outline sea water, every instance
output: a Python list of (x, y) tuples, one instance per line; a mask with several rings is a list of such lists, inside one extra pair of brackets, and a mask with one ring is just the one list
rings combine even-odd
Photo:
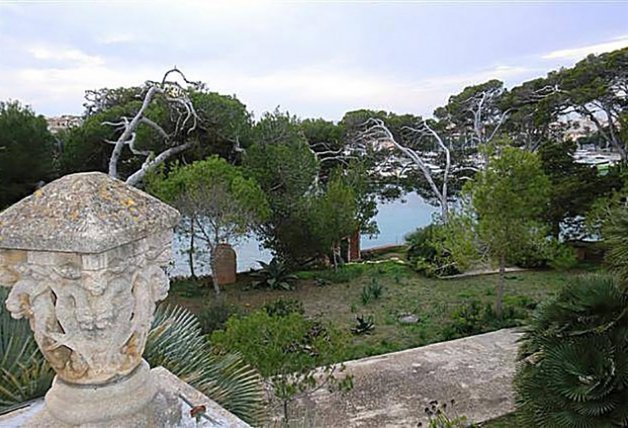
[[(376, 237), (362, 236), (361, 248), (366, 249), (386, 245), (403, 243), (406, 235), (420, 227), (423, 227), (431, 223), (433, 214), (437, 212), (437, 208), (427, 203), (415, 193), (408, 193), (401, 198), (391, 202), (383, 202), (378, 204), (378, 213), (375, 218), (380, 232)], [(234, 246), (237, 256), (237, 270), (241, 272), (260, 267), (258, 261), (269, 261), (272, 257), (271, 252), (260, 247), (259, 240), (252, 238), (240, 242)], [(189, 240), (178, 233), (174, 241), (174, 264), (169, 273), (173, 276), (186, 276), (190, 274), (187, 254), (183, 252), (189, 245)], [(208, 255), (200, 253), (195, 259), (195, 269), (197, 275), (209, 274)], [(196, 245), (202, 244), (197, 240)]]

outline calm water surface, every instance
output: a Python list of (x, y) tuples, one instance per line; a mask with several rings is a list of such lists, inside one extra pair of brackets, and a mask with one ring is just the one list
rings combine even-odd
[[(431, 223), (433, 214), (438, 209), (426, 203), (417, 193), (409, 193), (401, 199), (388, 203), (379, 203), (376, 219), (380, 231), (379, 235), (374, 237), (362, 236), (362, 248), (366, 249), (383, 245), (403, 243), (406, 234)], [(259, 242), (255, 239), (248, 239), (235, 246), (237, 257), (238, 271), (244, 271), (259, 267), (257, 260), (268, 261), (272, 258), (270, 251), (259, 248)], [(176, 235), (174, 245), (174, 265), (170, 272), (170, 276), (189, 276), (188, 258), (181, 250), (187, 248), (188, 243), (184, 237)], [(210, 272), (206, 262), (207, 256), (196, 256), (195, 270), (197, 274), (206, 274)]]

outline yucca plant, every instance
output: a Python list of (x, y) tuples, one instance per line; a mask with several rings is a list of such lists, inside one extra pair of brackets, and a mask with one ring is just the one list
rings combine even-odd
[[(179, 307), (160, 306), (156, 311), (155, 318), (148, 337), (144, 357), (152, 367), (163, 366), (184, 381), (190, 384), (225, 408), (249, 423), (259, 423), (263, 421), (265, 400), (262, 380), (255, 370), (245, 363), (239, 356), (232, 354), (217, 356), (212, 353), (196, 317), (186, 309)], [(43, 396), (50, 386), (55, 373), (38, 350), (27, 320), (13, 320), (3, 305), (9, 290), (0, 288), (0, 413), (14, 406), (29, 400)]]
[(263, 420), (265, 411), (265, 398), (262, 380), (259, 374), (236, 354), (227, 354), (218, 356), (212, 353), (206, 337), (202, 334), (201, 327), (196, 317), (187, 309), (177, 306), (162, 306), (157, 309), (151, 330), (148, 337), (144, 357), (152, 367), (162, 366), (212, 399), (231, 412), (248, 422), (258, 424)]
[(16, 405), (41, 396), (47, 391), (51, 384), (54, 373), (41, 354), (32, 335), (28, 321), (23, 319), (19, 320), (14, 320), (3, 305), (8, 295), (8, 289), (0, 286), (0, 413)]
[(538, 427), (628, 427), (628, 294), (612, 276), (590, 275), (579, 279), (563, 289), (555, 299), (539, 307), (533, 316), (522, 338), (515, 384), (520, 417), (523, 426)]

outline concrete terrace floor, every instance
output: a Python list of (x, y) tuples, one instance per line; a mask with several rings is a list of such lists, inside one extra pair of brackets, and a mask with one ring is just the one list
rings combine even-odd
[(343, 427), (413, 427), (420, 421), (426, 422), (424, 410), (431, 400), (446, 402), (456, 399), (455, 413), (468, 416), (471, 421), (482, 422), (512, 412), (514, 408), (512, 387), (517, 349), (516, 340), (521, 336), (513, 328), (499, 331), (353, 361), (345, 363), (347, 372), (354, 376), (354, 389), (344, 394), (331, 394), (325, 390), (320, 390), (292, 405), (294, 414), (308, 414), (313, 416), (306, 419), (308, 426)]

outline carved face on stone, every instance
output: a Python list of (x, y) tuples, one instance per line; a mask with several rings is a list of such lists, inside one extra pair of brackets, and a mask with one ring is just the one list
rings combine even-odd
[(161, 267), (169, 262), (171, 232), (167, 231), (97, 254), (60, 253), (28, 251), (26, 257), (16, 263), (6, 263), (6, 254), (1, 253), (3, 269), (19, 273), (6, 303), (13, 316), (29, 318), (37, 343), (60, 377), (68, 382), (89, 384), (102, 383), (130, 372), (139, 364), (153, 317), (156, 302), (166, 297), (168, 288), (168, 278)]

